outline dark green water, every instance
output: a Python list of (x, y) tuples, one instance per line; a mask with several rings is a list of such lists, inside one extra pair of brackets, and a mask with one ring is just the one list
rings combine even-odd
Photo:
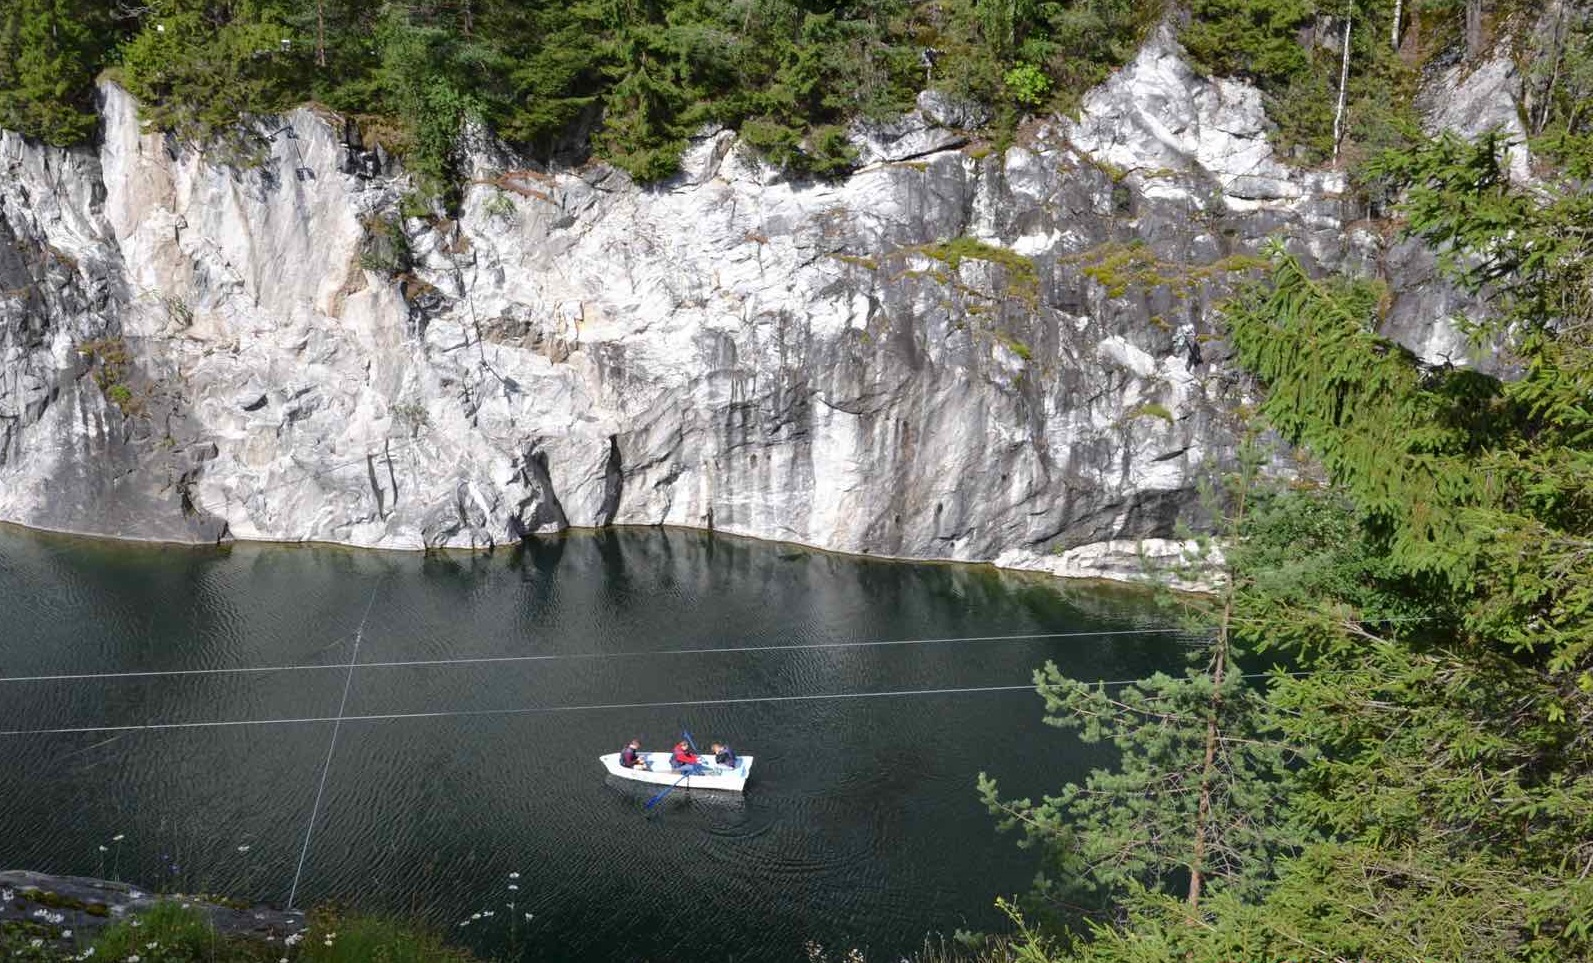
[[(1179, 663), (1179, 640), (1161, 634), (682, 655), (667, 650), (1145, 628), (1134, 601), (980, 569), (874, 562), (698, 533), (650, 530), (579, 536), (489, 556), (428, 556), (270, 545), (201, 550), (101, 543), (0, 529), (0, 722), (4, 730), (336, 716), (362, 616), (358, 663), (545, 655), (581, 658), (356, 669), (349, 687), (346, 715), (526, 708), (1015, 684), (1048, 657), (1087, 677), (1124, 680)], [(894, 961), (933, 932), (996, 927), (992, 897), (1025, 889), (1036, 865), (996, 831), (974, 795), (975, 773), (987, 769), (1016, 795), (1052, 790), (1100, 758), (1067, 734), (1044, 726), (1032, 691), (356, 721), (341, 724), (300, 886), (299, 905), (334, 900), (366, 910), (417, 914), (490, 955), (531, 960), (802, 960), (804, 940)], [(218, 892), (282, 903), (289, 893), (333, 727), (329, 721), (0, 737), (0, 867), (116, 877), (153, 889)], [(685, 727), (702, 743), (723, 738), (758, 759), (745, 797), (679, 792), (646, 813), (649, 790), (608, 780), (595, 758), (634, 734), (662, 749)], [(27, 681), (18, 676), (282, 666), (326, 666), (289, 671)]]

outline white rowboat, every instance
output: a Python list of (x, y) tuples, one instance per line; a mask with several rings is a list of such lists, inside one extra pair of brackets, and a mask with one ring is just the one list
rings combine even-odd
[(668, 786), (680, 782), (681, 788), (721, 790), (742, 793), (753, 762), (753, 756), (740, 756), (736, 768), (718, 766), (706, 757), (702, 760), (703, 774), (687, 776), (682, 782), (682, 773), (674, 770), (670, 766), (671, 754), (667, 752), (646, 752), (639, 755), (649, 764), (647, 769), (623, 767), (619, 761), (620, 753), (613, 753), (600, 756), (599, 760), (611, 775), (625, 779)]

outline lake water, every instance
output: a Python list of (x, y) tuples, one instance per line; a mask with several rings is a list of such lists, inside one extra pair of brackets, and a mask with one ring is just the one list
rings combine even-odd
[[(1180, 664), (1181, 640), (1152, 632), (1143, 602), (1116, 592), (1076, 589), (979, 568), (871, 561), (693, 532), (644, 530), (578, 535), (490, 555), (414, 555), (313, 547), (239, 545), (216, 550), (128, 545), (0, 530), (0, 730), (321, 718), (344, 715), (442, 714), (341, 723), (300, 882), (298, 905), (335, 901), (364, 910), (417, 915), (488, 955), (519, 960), (802, 960), (805, 940), (893, 961), (932, 934), (997, 926), (993, 897), (1026, 889), (1036, 867), (978, 804), (974, 777), (987, 769), (1014, 795), (1050, 791), (1102, 760), (1101, 750), (1040, 722), (1040, 700), (1030, 691), (464, 715), (455, 712), (1016, 685), (1048, 658), (1083, 677), (1119, 680)], [(0, 867), (119, 878), (156, 890), (222, 893), (283, 904), (290, 891), (333, 730), (330, 721), (0, 736)], [(666, 748), (687, 728), (701, 745), (721, 738), (758, 758), (745, 796), (678, 792), (646, 811), (651, 789), (609, 779), (595, 759), (637, 734), (648, 748)], [(686, 654), (672, 650), (1103, 631), (1131, 634)], [(286, 666), (297, 670), (16, 681), (16, 677)], [(572, 658), (347, 668), (357, 639), (359, 664), (560, 655)]]

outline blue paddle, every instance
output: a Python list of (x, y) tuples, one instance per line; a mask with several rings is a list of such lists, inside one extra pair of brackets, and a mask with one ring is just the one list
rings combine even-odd
[(656, 804), (671, 792), (689, 777), (690, 773), (685, 773), (675, 783), (665, 788), (645, 803), (644, 809), (650, 810)]

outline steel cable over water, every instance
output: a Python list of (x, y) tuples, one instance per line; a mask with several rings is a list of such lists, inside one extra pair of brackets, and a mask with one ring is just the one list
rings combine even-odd
[[(1033, 692), (1043, 688), (1064, 688), (1060, 685), (1046, 686), (1032, 683), (1010, 685), (764, 696), (629, 703), (603, 703), (557, 706), (538, 706), (472, 710), (446, 710), (415, 712), (214, 721), (0, 730), (0, 737), (145, 731), (304, 724), (503, 716), (592, 711), (696, 707), (773, 703), (1026, 691)], [(1082, 682), (1089, 686), (1126, 686), (1150, 680), (1139, 678), (1124, 680)], [(1267, 678), (1280, 673), (1246, 673), (1244, 679)], [(1308, 673), (1291, 672), (1280, 674), (1289, 677), (1302, 677)]]
[(368, 605), (355, 634), (353, 647), (347, 667), (347, 673), (336, 717), (332, 720), (333, 724), (326, 756), (323, 762), (317, 790), (286, 906), (288, 910), (292, 911), (323, 795), (334, 753), (340, 728), (358, 661), (358, 655), (365, 627), (380, 586), (379, 582), (372, 590)]
[[(1199, 634), (1185, 629), (1148, 628), (1125, 630), (1084, 631), (1015, 635), (813, 643), (802, 643), (723, 647), (710, 647), (653, 651), (633, 650), (614, 652), (551, 654), (512, 656), (466, 657), (448, 659), (358, 662), (358, 669), (480, 664), (712, 654), (835, 649), (938, 644), (994, 642), (1131, 635), (1178, 634), (1194, 637)], [(28, 676), (0, 676), (0, 683), (98, 680), (105, 679), (237, 674), (347, 669), (346, 663), (246, 667), (36, 675)]]

